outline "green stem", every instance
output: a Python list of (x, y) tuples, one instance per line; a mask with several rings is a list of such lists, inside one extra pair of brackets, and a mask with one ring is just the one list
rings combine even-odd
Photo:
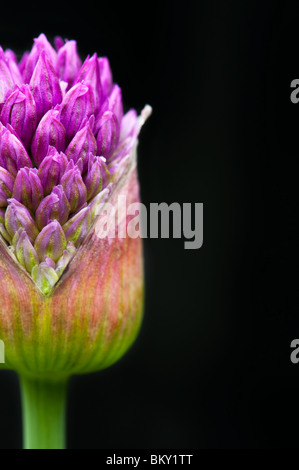
[(20, 376), (23, 416), (24, 449), (65, 449), (65, 416), (66, 398), (67, 380), (55, 382), (39, 378), (37, 379)]

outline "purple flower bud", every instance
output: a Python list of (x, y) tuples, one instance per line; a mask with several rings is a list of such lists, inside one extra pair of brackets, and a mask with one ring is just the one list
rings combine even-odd
[(58, 152), (65, 150), (65, 129), (63, 125), (59, 120), (59, 110), (52, 109), (47, 112), (43, 117), (40, 122), (36, 130), (31, 147), (32, 154), (35, 162), (38, 167), (48, 152), (48, 147), (51, 146), (55, 147)]
[(37, 237), (35, 241), (34, 247), (41, 262), (46, 255), (55, 261), (55, 262), (62, 256), (63, 252), (66, 247), (66, 240), (64, 232), (61, 226), (57, 220), (54, 221), (45, 226), (42, 230)]
[(101, 113), (105, 112), (106, 111), (110, 111), (114, 113), (118, 121), (119, 126), (123, 117), (123, 112), (122, 95), (121, 90), (118, 85), (114, 85), (110, 94), (106, 99), (101, 109)]
[(88, 201), (98, 194), (104, 187), (106, 187), (109, 182), (110, 175), (107, 167), (105, 158), (101, 157), (94, 157), (91, 155), (88, 166), (88, 171), (84, 179), (84, 181), (87, 191), (87, 201)]
[(88, 157), (91, 152), (94, 156), (97, 152), (97, 144), (90, 126), (90, 121), (88, 124), (78, 131), (68, 146), (65, 152), (68, 158), (76, 163), (81, 157), (83, 161), (83, 172), (87, 171), (88, 161)]
[(113, 83), (113, 79), (108, 58), (104, 57), (100, 57), (98, 60), (100, 72), (100, 78), (102, 89), (102, 99), (105, 100), (111, 92), (112, 90)]
[(40, 165), (38, 169), (38, 175), (42, 183), (44, 190), (44, 194), (47, 195), (52, 191), (53, 187), (59, 184), (62, 177), (66, 170), (68, 163), (67, 157), (61, 152), (59, 154), (55, 149), (51, 148), (49, 155), (44, 158)]
[(30, 85), (36, 105), (37, 115), (38, 122), (45, 113), (56, 105), (61, 103), (62, 99), (62, 94), (58, 78), (56, 75), (52, 65), (44, 51), (42, 51), (35, 68), (30, 81)]
[(76, 41), (72, 40), (67, 42), (59, 48), (57, 56), (57, 64), (58, 74), (61, 79), (69, 84), (70, 88), (72, 86), (73, 82), (79, 71), (81, 67), (82, 63), (78, 55)]
[(76, 247), (75, 246), (72, 242), (68, 242), (67, 245), (66, 249), (64, 250), (63, 254), (58, 261), (56, 267), (56, 273), (57, 273), (59, 277), (65, 269), (67, 265), (72, 258), (76, 251)]
[(81, 208), (86, 202), (87, 195), (87, 191), (83, 181), (78, 167), (74, 167), (76, 168), (66, 171), (61, 180), (61, 184), (63, 188), (67, 198), (70, 204), (70, 209), (71, 213), (75, 212)]
[(0, 103), (4, 102), (6, 97), (13, 89), (14, 85), (14, 81), (10, 70), (8, 64), (8, 62), (1, 47), (0, 48), (0, 99)]
[(26, 65), (30, 54), (27, 50), (23, 55), (18, 65), (18, 67), (22, 77), (24, 77), (25, 73), (25, 71)]
[(2, 167), (0, 167), (0, 207), (6, 207), (8, 203), (7, 204), (7, 199), (11, 197), (13, 189), (14, 182), (14, 178), (12, 176), (7, 170)]
[(14, 185), (13, 192), (13, 197), (27, 207), (30, 211), (34, 212), (39, 205), (43, 197), (43, 187), (37, 172), (36, 168), (33, 169), (25, 167), (18, 171)]
[(0, 166), (5, 168), (14, 176), (16, 176), (18, 170), (23, 167), (32, 167), (31, 161), (21, 141), (9, 130), (3, 126), (0, 129)]
[(102, 94), (100, 76), (100, 69), (97, 56), (95, 53), (91, 58), (88, 57), (83, 64), (76, 78), (75, 83), (81, 82), (85, 85), (88, 85), (89, 87), (91, 98), (94, 104), (95, 114), (99, 111), (102, 101)]
[(36, 212), (35, 217), (37, 225), (40, 230), (50, 222), (50, 221), (55, 219), (62, 225), (67, 221), (70, 211), (70, 205), (61, 185), (54, 187), (50, 195), (43, 199), (38, 208)]
[(58, 36), (57, 36), (55, 37), (54, 38), (54, 44), (57, 52), (60, 48), (64, 46), (65, 42), (62, 37)]
[(50, 267), (54, 269), (55, 269), (56, 265), (56, 263), (50, 258), (46, 256), (45, 257), (43, 262), (47, 264)]
[(38, 235), (38, 230), (32, 217), (29, 211), (25, 206), (15, 199), (12, 198), (8, 200), (9, 205), (8, 206), (5, 215), (5, 226), (7, 231), (12, 238), (18, 230), (19, 228), (23, 228), (27, 233), (30, 240), (32, 243)]
[(119, 137), (119, 126), (118, 121), (114, 113), (110, 111), (106, 111), (100, 116), (95, 124), (95, 131), (97, 134), (97, 153), (102, 156), (108, 158), (116, 147)]
[(31, 273), (32, 269), (35, 265), (39, 264), (39, 260), (36, 252), (31, 243), (27, 234), (23, 229), (19, 229), (18, 234), (18, 239), (15, 245), (15, 253), (18, 260), (22, 266), (26, 269), (28, 273)]
[(16, 132), (18, 136), (22, 141), (25, 147), (29, 147), (36, 128), (36, 107), (29, 85), (22, 85), (21, 87), (12, 92), (5, 102), (2, 109), (0, 117), (1, 120), (4, 125), (10, 124)]
[(7, 64), (9, 69), (11, 73), (12, 78), (15, 84), (20, 86), (23, 84), (23, 80), (18, 66), (17, 59), (15, 54), (12, 50), (8, 49), (7, 49), (4, 54), (7, 61)]
[(40, 34), (39, 37), (34, 39), (34, 44), (30, 53), (27, 53), (23, 58), (20, 64), (20, 69), (26, 83), (29, 83), (37, 63), (43, 50), (47, 56), (47, 57), (55, 71), (56, 71), (57, 56), (56, 52), (49, 42), (44, 34)]
[(34, 266), (32, 270), (31, 275), (34, 281), (38, 287), (44, 295), (48, 295), (59, 278), (55, 270), (51, 267), (45, 262), (43, 262), (38, 265)]
[(65, 172), (67, 172), (71, 170), (78, 169), (81, 174), (82, 174), (83, 168), (83, 161), (81, 157), (75, 164), (73, 160), (69, 160)]
[(74, 243), (77, 248), (80, 243), (86, 236), (88, 232), (91, 227), (91, 222), (92, 224), (90, 209), (89, 207), (85, 207), (72, 217), (67, 223), (63, 225), (63, 229), (66, 237), (66, 240)]
[(67, 92), (61, 104), (60, 119), (66, 130), (66, 137), (68, 142), (73, 138), (75, 134), (79, 129), (81, 125), (84, 118), (88, 118), (94, 111), (94, 107), (92, 103), (89, 98), (89, 88), (81, 83), (77, 83)]

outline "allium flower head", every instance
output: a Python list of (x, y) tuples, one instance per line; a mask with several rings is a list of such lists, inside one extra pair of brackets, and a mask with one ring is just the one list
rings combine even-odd
[[(0, 275), (1, 291), (0, 314), (0, 339), (4, 341), (6, 350), (6, 367), (14, 369), (22, 376), (36, 377), (54, 381), (67, 378), (74, 373), (83, 373), (107, 367), (123, 355), (135, 338), (141, 321), (143, 300), (143, 266), (141, 237), (101, 237), (101, 230), (105, 207), (117, 208), (119, 198), (125, 198), (127, 207), (139, 202), (139, 188), (136, 167), (136, 150), (139, 131), (150, 110), (147, 106), (138, 118), (134, 109), (124, 113), (121, 89), (113, 80), (108, 58), (93, 54), (82, 61), (78, 55), (76, 42), (56, 38), (54, 48), (42, 33), (34, 42), (33, 48), (18, 61), (13, 51), (0, 49)], [(117, 215), (125, 226), (129, 225), (130, 217), (126, 211)], [(108, 215), (107, 227), (112, 222)]]
[[(109, 186), (109, 192), (121, 177), (123, 167), (122, 162), (133, 150), (140, 127), (135, 112), (131, 110), (124, 116), (121, 89), (114, 84), (108, 59), (94, 54), (83, 62), (78, 55), (75, 41), (64, 41), (60, 38), (55, 39), (56, 50), (42, 33), (34, 42), (32, 50), (24, 55), (19, 64), (13, 52), (0, 50), (0, 206), (1, 210), (0, 233), (11, 253), (36, 283), (44, 295), (49, 294), (94, 223), (97, 212), (94, 207), (99, 194)], [(67, 242), (74, 243), (72, 251), (67, 251)]]

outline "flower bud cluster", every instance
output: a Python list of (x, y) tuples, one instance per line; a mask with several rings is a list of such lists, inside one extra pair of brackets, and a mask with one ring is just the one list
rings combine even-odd
[(98, 196), (116, 177), (120, 162), (133, 149), (140, 127), (134, 110), (129, 111), (124, 117), (121, 90), (113, 81), (108, 59), (94, 55), (81, 62), (75, 41), (65, 41), (60, 38), (55, 38), (55, 49), (42, 33), (34, 42), (31, 52), (26, 52), (19, 63), (13, 51), (0, 49), (0, 235), (10, 247), (16, 258), (46, 296), (50, 292), (90, 230), (96, 213), (95, 206)]

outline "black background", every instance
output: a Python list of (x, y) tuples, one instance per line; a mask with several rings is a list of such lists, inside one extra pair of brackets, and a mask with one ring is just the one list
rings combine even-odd
[[(142, 131), (139, 148), (139, 170), (142, 200), (147, 206), (152, 202), (204, 202), (204, 244), (200, 250), (184, 250), (183, 240), (145, 240), (146, 298), (144, 322), (138, 339), (128, 354), (110, 369), (92, 375), (72, 378), (70, 385), (68, 409), (68, 448), (298, 448), (299, 392), (299, 366), (290, 362), (290, 342), (299, 335), (298, 254), (298, 181), (299, 107), (290, 102), (290, 82), (299, 76), (299, 6), (287, 2), (249, 1), (213, 1), (153, 2), (124, 2), (120, 5), (110, 2), (55, 5), (48, 1), (22, 10), (3, 8), (0, 20), (0, 44), (20, 52), (31, 47), (32, 39), (44, 31), (51, 39), (57, 34), (77, 41), (82, 57), (95, 51), (110, 58), (115, 80), (122, 87), (125, 105), (140, 111), (145, 103), (152, 104), (154, 113)], [(21, 412), (17, 378), (13, 372), (0, 372), (0, 448), (21, 448)]]

